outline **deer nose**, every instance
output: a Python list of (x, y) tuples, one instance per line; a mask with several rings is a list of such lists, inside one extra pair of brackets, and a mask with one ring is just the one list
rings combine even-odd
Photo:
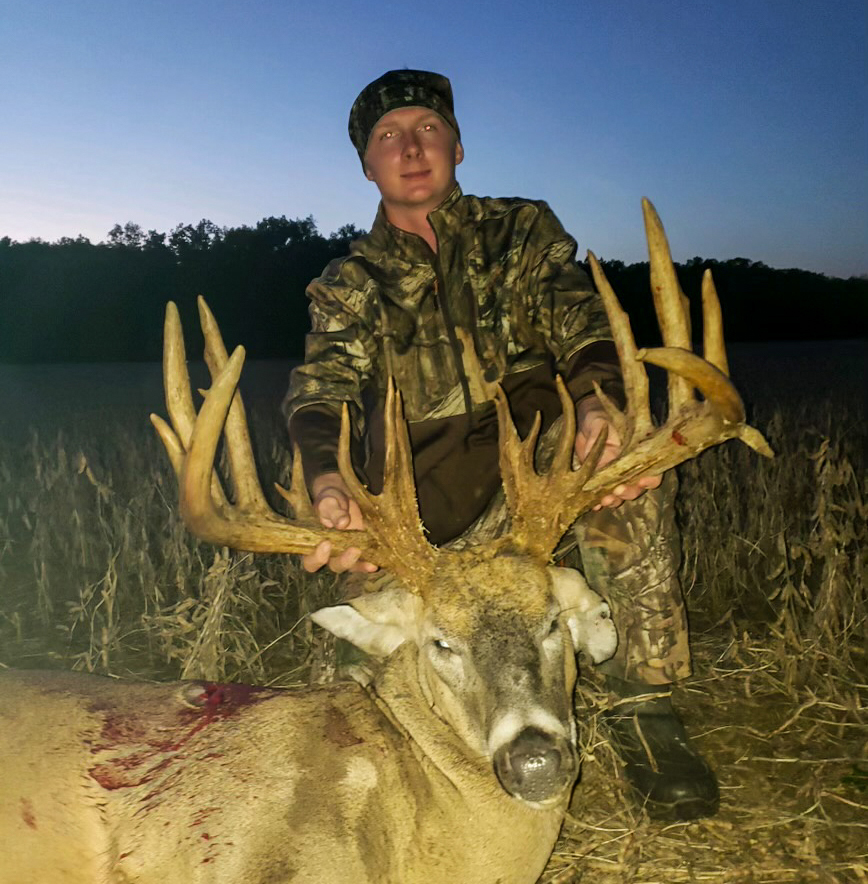
[(529, 726), (523, 730), (510, 742), (500, 747), (495, 753), (493, 761), (496, 775), (504, 789), (515, 797), (525, 801), (538, 803), (556, 799), (573, 784), (578, 770), (578, 758), (572, 745), (562, 737), (553, 735)]

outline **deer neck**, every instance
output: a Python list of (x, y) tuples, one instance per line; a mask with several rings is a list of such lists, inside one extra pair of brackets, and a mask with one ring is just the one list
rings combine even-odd
[[(432, 798), (437, 810), (430, 822), (437, 828), (450, 833), (465, 832), (459, 843), (451, 842), (449, 862), (444, 862), (444, 881), (454, 881), (456, 873), (461, 880), (507, 884), (523, 884), (540, 876), (553, 848), (564, 817), (566, 803), (548, 808), (541, 808), (526, 804), (507, 794), (497, 780), (490, 758), (473, 751), (433, 709), (418, 676), (418, 647), (408, 642), (393, 653), (367, 687), (374, 702), (397, 730), (415, 757), (432, 792)], [(418, 865), (426, 870), (422, 877), (405, 879), (409, 883), (439, 884), (442, 879), (432, 874), (429, 863), (420, 859)], [(472, 820), (472, 830), (466, 825)]]
[(471, 749), (456, 732), (453, 726), (440, 717), (434, 709), (419, 678), (418, 647), (411, 642), (406, 642), (387, 659), (382, 668), (373, 678), (367, 688), (380, 710), (403, 735), (421, 765), (425, 767), (429, 776), (436, 772), (438, 777), (448, 782), (451, 788), (476, 803), (481, 799), (503, 802), (508, 807), (523, 805), (504, 792), (495, 776), (490, 758)]

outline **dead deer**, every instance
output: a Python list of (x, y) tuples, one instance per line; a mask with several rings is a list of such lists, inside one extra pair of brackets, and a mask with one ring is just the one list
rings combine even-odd
[[(615, 653), (616, 637), (607, 606), (575, 571), (550, 567), (549, 557), (568, 526), (616, 485), (668, 469), (729, 438), (737, 437), (761, 453), (771, 454), (762, 436), (746, 424), (742, 404), (727, 375), (719, 308), (710, 275), (703, 282), (705, 358), (692, 354), (686, 308), (658, 217), (645, 202), (654, 295), (665, 347), (638, 352), (626, 318), (593, 255), (590, 264), (610, 317), (629, 401), (624, 413), (606, 405), (625, 442), (620, 458), (595, 472), (603, 440), (579, 470), (572, 467), (575, 412), (562, 383), (563, 430), (551, 467), (540, 475), (533, 462), (540, 422), (519, 440), (502, 393), (496, 399), (501, 437), (500, 462), (512, 530), (496, 542), (459, 551), (430, 546), (419, 521), (407, 431), (396, 391), (388, 393), (386, 482), (382, 495), (369, 494), (350, 464), (348, 420), (344, 417), (340, 451), (341, 473), (364, 512), (365, 532), (327, 531), (313, 517), (297, 459), (288, 499), (295, 513), (290, 519), (269, 508), (256, 476), (243, 405), (236, 390), (245, 353), (239, 346), (229, 358), (204, 302), (200, 308), (212, 385), (197, 416), (194, 409), (177, 310), (167, 308), (164, 373), (171, 425), (152, 417), (179, 477), (181, 513), (191, 532), (208, 541), (244, 550), (303, 554), (327, 537), (337, 550), (352, 545), (400, 579), (403, 588), (373, 593), (315, 613), (313, 620), (381, 661), (371, 681), (295, 691), (193, 682), (159, 685), (129, 683), (69, 673), (3, 673), (0, 736), (5, 768), (0, 793), (0, 881), (4, 884), (136, 882), (140, 884), (258, 884), (262, 882), (392, 884), (533, 884), (551, 854), (579, 769), (572, 705), (577, 650), (598, 662)], [(663, 366), (669, 374), (669, 417), (659, 429), (652, 424), (644, 362)], [(232, 502), (213, 467), (221, 431), (225, 436), (232, 481)]]

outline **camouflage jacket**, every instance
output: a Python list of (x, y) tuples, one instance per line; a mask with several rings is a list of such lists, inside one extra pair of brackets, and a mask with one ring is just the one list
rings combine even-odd
[[(551, 382), (555, 370), (567, 376), (574, 401), (592, 392), (592, 381), (617, 385), (618, 370), (610, 335), (604, 309), (585, 272), (575, 262), (576, 244), (545, 203), (512, 198), (496, 199), (463, 195), (458, 187), (429, 217), (439, 245), (436, 255), (422, 238), (391, 226), (380, 209), (370, 234), (353, 243), (349, 255), (332, 262), (309, 287), (311, 323), (304, 364), (294, 369), (284, 407), (293, 441), (300, 447), (308, 478), (334, 469), (340, 403), (349, 402), (359, 464), (376, 492), (381, 482), (377, 470), (382, 405), (389, 376), (394, 377), (403, 396), (405, 415), (410, 422), (418, 485), (421, 481), (419, 451), (433, 433), (440, 441), (432, 457), (439, 462), (453, 449), (479, 448), (479, 434), (494, 442), (493, 481), (497, 485), (496, 431), (491, 400), (495, 383), (504, 382), (514, 411), (524, 398), (528, 417), (518, 414), (519, 429), (525, 432), (535, 410), (560, 411)], [(443, 476), (452, 486), (464, 471), (476, 478), (477, 470), (468, 463), (456, 473), (454, 462)], [(424, 494), (420, 486), (420, 504), (426, 524)]]

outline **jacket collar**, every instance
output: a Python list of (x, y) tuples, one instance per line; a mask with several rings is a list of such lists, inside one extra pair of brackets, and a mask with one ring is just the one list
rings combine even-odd
[[(365, 256), (376, 261), (377, 256), (387, 256), (391, 260), (401, 258), (411, 263), (431, 260), (431, 252), (424, 240), (418, 235), (403, 230), (388, 222), (381, 202), (371, 230), (365, 241), (373, 252)], [(467, 201), (462, 192), (460, 185), (456, 186), (446, 199), (427, 216), (441, 244), (450, 237), (459, 233), (464, 226), (468, 210)]]

